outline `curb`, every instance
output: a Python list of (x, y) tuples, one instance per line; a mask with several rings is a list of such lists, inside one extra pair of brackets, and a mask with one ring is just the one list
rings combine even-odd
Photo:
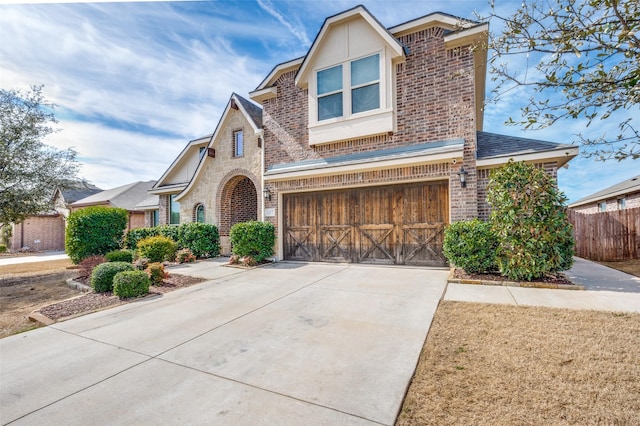
[(528, 288), (558, 289), (565, 290), (571, 290), (584, 291), (586, 287), (576, 284), (557, 284), (541, 282), (526, 282), (502, 281), (481, 280), (473, 279), (461, 279), (453, 278), (454, 272), (454, 268), (451, 268), (447, 281), (448, 283), (459, 284), (476, 285), (499, 286), (504, 286)]
[(72, 288), (79, 290), (83, 292), (91, 292), (92, 288), (80, 282), (76, 281), (72, 278), (66, 280), (67, 285)]

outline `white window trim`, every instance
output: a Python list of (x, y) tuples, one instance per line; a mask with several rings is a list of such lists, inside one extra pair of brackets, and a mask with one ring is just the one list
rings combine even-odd
[[(232, 139), (233, 137), (233, 158), (243, 158), (245, 153), (245, 144), (244, 133), (243, 129), (237, 129), (232, 132), (233, 134)], [(242, 134), (242, 153), (239, 155), (237, 155), (237, 134), (240, 134), (238, 133)]]
[[(393, 96), (393, 65), (390, 58), (386, 53), (386, 49), (379, 49), (355, 56), (349, 57), (340, 62), (313, 70), (313, 76), (309, 82), (309, 144), (312, 145), (379, 134), (394, 131), (395, 127), (395, 120)], [(342, 88), (343, 116), (318, 121), (317, 73), (334, 67), (342, 64), (342, 71), (343, 83)], [(379, 54), (379, 80), (351, 87), (351, 62)], [(352, 90), (361, 87), (367, 86), (375, 83), (379, 84), (379, 108), (360, 112), (352, 114)]]

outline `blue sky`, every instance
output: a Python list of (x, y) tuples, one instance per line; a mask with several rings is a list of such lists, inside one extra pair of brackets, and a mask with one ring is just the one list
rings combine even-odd
[[(247, 97), (276, 64), (304, 55), (326, 17), (355, 6), (358, 1), (271, 0), (202, 1), (198, 2), (58, 3), (36, 0), (28, 4), (0, 4), (0, 87), (5, 89), (24, 88), (34, 84), (44, 84), (44, 95), (57, 105), (56, 113), (61, 131), (49, 136), (47, 142), (59, 148), (74, 147), (82, 164), (80, 175), (105, 189), (139, 180), (158, 179), (189, 140), (212, 133), (232, 91)], [(559, 186), (572, 201), (639, 173), (640, 163), (631, 161), (605, 163), (578, 157), (559, 173)], [(486, 16), (489, 9), (488, 1), (436, 0), (432, 1), (377, 0), (361, 2), (387, 27), (438, 11), (474, 20), (474, 11)], [(518, 109), (529, 96), (523, 90), (514, 90), (496, 104), (487, 105), (484, 130), (566, 143), (574, 139), (573, 134), (585, 131), (585, 122), (578, 120), (565, 122), (548, 129), (524, 132), (502, 124), (510, 115), (518, 119)], [(597, 135), (615, 131), (616, 121), (594, 122), (587, 130)], [(515, 10), (520, 1), (501, 1), (497, 8), (503, 15)], [(489, 76), (487, 82), (489, 90), (492, 84)]]

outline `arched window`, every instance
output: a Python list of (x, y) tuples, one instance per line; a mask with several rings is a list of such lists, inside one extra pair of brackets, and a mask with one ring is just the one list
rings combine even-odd
[(195, 209), (195, 221), (200, 223), (204, 223), (205, 221), (205, 216), (204, 207), (202, 204), (198, 204)]

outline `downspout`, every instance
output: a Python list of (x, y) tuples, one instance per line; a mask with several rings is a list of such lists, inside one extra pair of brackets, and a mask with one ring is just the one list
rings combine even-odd
[(260, 201), (261, 209), (261, 217), (260, 219), (263, 223), (265, 220), (265, 208), (264, 191), (265, 187), (264, 176), (264, 164), (265, 160), (264, 158), (265, 146), (264, 131), (261, 129), (258, 134), (258, 137), (262, 140), (261, 147), (261, 157), (260, 172), (259, 176), (261, 185), (260, 192), (258, 195)]

